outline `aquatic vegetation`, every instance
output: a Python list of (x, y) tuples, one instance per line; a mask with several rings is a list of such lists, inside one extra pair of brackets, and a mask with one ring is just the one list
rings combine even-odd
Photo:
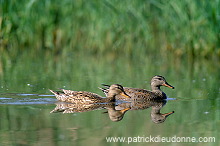
[(21, 1), (11, 0), (9, 1), (0, 1), (0, 50), (7, 52), (13, 57), (25, 50), (31, 50), (33, 55), (42, 50), (47, 50), (58, 55), (66, 55), (70, 52), (94, 55), (106, 55), (110, 56), (119, 54), (123, 54), (130, 57), (145, 56), (149, 54), (158, 55), (163, 57), (167, 57), (167, 52), (172, 53), (175, 57), (188, 56), (194, 57), (199, 56), (205, 57), (220, 56), (220, 17), (219, 0), (215, 1), (195, 1), (187, 0), (183, 1), (167, 0), (155, 0), (149, 1), (143, 0), (135, 1), (131, 0), (123, 1), (93, 1), (81, 0), (77, 1), (67, 0), (63, 1), (55, 0), (48, 0), (43, 2), (39, 1)]

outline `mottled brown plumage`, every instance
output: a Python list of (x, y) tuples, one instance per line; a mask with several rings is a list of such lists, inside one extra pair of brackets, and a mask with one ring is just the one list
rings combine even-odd
[(115, 96), (120, 94), (122, 96), (126, 98), (130, 98), (124, 91), (123, 87), (121, 85), (117, 84), (114, 84), (110, 86), (109, 91), (106, 95), (108, 97), (104, 98), (101, 98), (103, 97), (95, 93), (84, 91), (75, 91), (62, 89), (63, 92), (55, 92), (57, 91), (50, 90), (54, 95), (55, 93), (56, 98), (60, 101), (71, 103), (80, 104), (84, 104), (99, 103), (114, 102), (115, 100)]

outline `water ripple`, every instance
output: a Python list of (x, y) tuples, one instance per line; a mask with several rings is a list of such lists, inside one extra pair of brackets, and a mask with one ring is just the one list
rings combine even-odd
[(16, 93), (3, 93), (5, 94), (0, 94), (0, 104), (6, 104), (19, 105), (36, 104), (55, 104), (53, 103), (57, 100), (54, 98), (45, 98), (49, 96), (55, 96), (53, 95), (46, 95), (34, 94), (18, 93), (20, 94)]

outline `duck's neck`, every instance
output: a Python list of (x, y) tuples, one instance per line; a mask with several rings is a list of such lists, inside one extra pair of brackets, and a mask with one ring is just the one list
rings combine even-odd
[(151, 86), (152, 90), (152, 92), (154, 92), (157, 96), (161, 96), (160, 97), (165, 99), (166, 98), (166, 94), (160, 89), (160, 86)]
[(160, 86), (151, 85), (151, 86), (152, 91), (161, 91), (162, 92), (160, 88)]
[(115, 102), (115, 98), (116, 94), (114, 94), (108, 93), (107, 97), (105, 98), (104, 99), (105, 102)]
[(160, 109), (161, 111), (162, 105), (161, 107), (159, 106), (153, 106), (151, 112), (151, 114), (160, 114)]

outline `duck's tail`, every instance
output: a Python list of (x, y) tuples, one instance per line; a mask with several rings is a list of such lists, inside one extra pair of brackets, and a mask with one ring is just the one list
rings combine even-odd
[(49, 89), (50, 93), (51, 91), (59, 101), (65, 101), (66, 98), (65, 98), (64, 94), (60, 93), (61, 92), (54, 91)]
[(110, 85), (104, 84), (102, 83), (101, 85), (109, 89), (110, 87)]
[(105, 87), (103, 88), (98, 87), (101, 91), (102, 89), (102, 93), (103, 91), (105, 95), (106, 95), (106, 97), (109, 91), (110, 85), (104, 84), (100, 84)]
[(102, 90), (103, 93), (107, 96), (107, 95), (109, 91), (109, 89), (102, 88), (98, 87), (101, 91)]
[(59, 95), (59, 92), (55, 91), (49, 89), (49, 91), (53, 93), (55, 95)]

